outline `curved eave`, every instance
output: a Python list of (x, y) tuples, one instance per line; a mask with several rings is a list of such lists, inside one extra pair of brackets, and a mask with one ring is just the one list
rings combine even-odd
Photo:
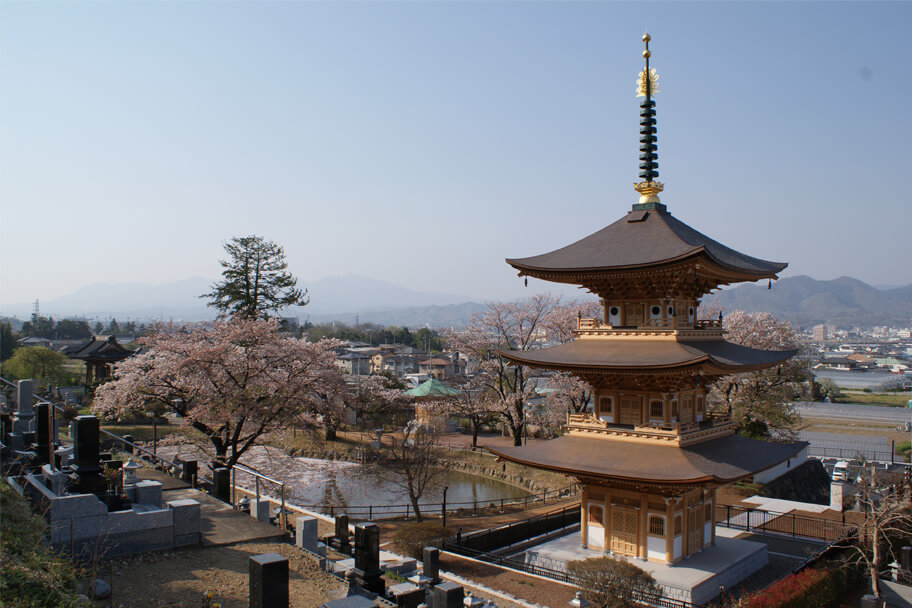
[(589, 479), (669, 485), (718, 484), (730, 483), (769, 469), (795, 456), (809, 444), (805, 442), (777, 443), (760, 441), (734, 435), (711, 440), (683, 448), (600, 438), (591, 438), (568, 435), (557, 439), (537, 443), (529, 446), (502, 448), (485, 447), (495, 456), (523, 465)]
[[(783, 362), (797, 354), (798, 350), (776, 351), (761, 351), (747, 348), (728, 343), (722, 343), (728, 347), (733, 347), (743, 352), (752, 354), (761, 353), (766, 356), (760, 361), (732, 361), (713, 356), (710, 352), (674, 359), (657, 355), (653, 360), (640, 363), (631, 364), (624, 361), (623, 350), (613, 360), (606, 357), (599, 358), (597, 354), (585, 353), (590, 359), (586, 361), (569, 357), (565, 353), (573, 346), (564, 345), (533, 351), (496, 351), (499, 355), (511, 362), (525, 366), (582, 373), (627, 372), (646, 373), (650, 372), (699, 370), (712, 375), (724, 375), (765, 369)], [(652, 341), (657, 349), (675, 348), (685, 343)], [(602, 344), (606, 355), (611, 354), (611, 349), (623, 348), (622, 344), (606, 341)], [(706, 345), (700, 345), (689, 349), (695, 349)], [(563, 352), (554, 352), (563, 347)], [(708, 343), (712, 349), (713, 343)]]
[(580, 282), (573, 275), (588, 274), (618, 274), (648, 269), (656, 270), (693, 260), (702, 257), (705, 263), (713, 265), (724, 278), (733, 278), (744, 281), (755, 281), (765, 279), (778, 279), (778, 273), (787, 267), (789, 263), (773, 262), (765, 262), (771, 266), (767, 270), (754, 270), (731, 265), (720, 260), (714, 256), (703, 246), (699, 246), (678, 256), (628, 265), (564, 267), (559, 268), (536, 266), (525, 261), (537, 258), (504, 259), (508, 264), (518, 271), (520, 276), (526, 275), (545, 280), (575, 284)]

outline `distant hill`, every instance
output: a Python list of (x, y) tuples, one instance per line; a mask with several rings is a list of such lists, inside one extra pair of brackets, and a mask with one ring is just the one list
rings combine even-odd
[(865, 327), (876, 325), (892, 325), (907, 326), (912, 324), (912, 285), (892, 289), (882, 290), (850, 277), (842, 277), (828, 281), (819, 281), (804, 275), (782, 279), (774, 283), (770, 291), (765, 285), (743, 285), (709, 296), (703, 301), (707, 304), (717, 304), (725, 310), (743, 310), (753, 312), (768, 312), (804, 327), (822, 323), (833, 323), (842, 328)]
[[(353, 321), (356, 314), (363, 321), (393, 324), (388, 319), (407, 321), (409, 326), (420, 327), (427, 323), (433, 326), (445, 326), (463, 323), (475, 308), (469, 304), (470, 297), (417, 291), (390, 283), (356, 275), (327, 277), (310, 283), (298, 283), (309, 291), (310, 305), (290, 309), (283, 314), (303, 318)], [(159, 285), (139, 283), (99, 283), (86, 286), (71, 294), (40, 302), (41, 315), (59, 318), (67, 317), (106, 318), (145, 320), (154, 319), (192, 321), (213, 319), (216, 313), (198, 296), (211, 290), (212, 280), (196, 277)], [(31, 302), (3, 307), (2, 314), (24, 320), (31, 316), (33, 306)]]

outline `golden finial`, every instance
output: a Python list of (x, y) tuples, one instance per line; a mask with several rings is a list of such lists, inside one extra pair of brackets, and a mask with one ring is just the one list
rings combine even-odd
[(645, 66), (638, 76), (637, 85), (637, 96), (646, 98), (641, 104), (640, 172), (639, 177), (645, 180), (634, 185), (634, 189), (640, 194), (638, 205), (652, 205), (661, 204), (658, 195), (663, 189), (664, 185), (657, 181), (658, 170), (656, 136), (655, 103), (652, 99), (652, 95), (658, 91), (658, 77), (656, 71), (648, 66), (651, 55), (649, 44), (651, 37), (645, 32), (642, 38), (645, 48), (642, 54), (645, 59)]

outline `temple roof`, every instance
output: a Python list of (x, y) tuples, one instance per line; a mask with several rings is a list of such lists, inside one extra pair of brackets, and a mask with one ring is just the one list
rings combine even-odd
[(622, 270), (656, 266), (684, 260), (702, 255), (725, 269), (755, 280), (774, 276), (786, 267), (787, 263), (772, 262), (745, 255), (726, 246), (697, 231), (674, 217), (660, 203), (651, 209), (632, 211), (612, 224), (581, 240), (552, 252), (527, 258), (507, 259), (507, 263), (524, 273), (528, 271), (542, 271), (546, 273), (571, 273), (612, 270)]
[(628, 340), (577, 339), (572, 342), (538, 350), (520, 351), (501, 351), (502, 355), (509, 360), (526, 365), (574, 370), (597, 369), (645, 370), (680, 368), (699, 366), (706, 367), (710, 373), (733, 373), (766, 368), (792, 357), (798, 351), (766, 351), (742, 346), (721, 340), (703, 341), (648, 340), (642, 339)]
[(435, 378), (431, 378), (412, 389), (405, 391), (405, 394), (414, 397), (433, 397), (441, 398), (453, 396), (459, 394), (459, 391), (447, 386)]
[(101, 340), (94, 336), (85, 344), (68, 347), (61, 352), (69, 358), (112, 363), (120, 361), (132, 355), (136, 352), (125, 348), (119, 344), (114, 336)]
[(575, 475), (613, 480), (639, 480), (648, 482), (680, 484), (693, 483), (728, 483), (768, 469), (794, 456), (809, 444), (805, 442), (764, 442), (737, 435), (732, 435), (685, 447), (668, 446), (574, 436), (570, 435), (521, 447), (499, 448), (487, 447), (488, 451), (506, 460), (544, 469)]

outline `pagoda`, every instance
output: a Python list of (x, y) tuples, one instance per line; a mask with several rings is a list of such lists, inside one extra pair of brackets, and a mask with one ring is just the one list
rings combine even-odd
[(657, 74), (650, 67), (649, 34), (643, 35), (645, 66), (638, 77), (638, 95), (644, 98), (640, 106), (640, 182), (634, 186), (640, 197), (625, 217), (579, 241), (541, 256), (506, 260), (520, 275), (581, 286), (599, 297), (604, 314), (598, 319), (578, 318), (573, 342), (533, 351), (504, 351), (500, 354), (514, 364), (571, 373), (592, 385), (595, 396), (592, 412), (569, 415), (563, 437), (522, 447), (487, 449), (502, 459), (573, 476), (581, 486), (581, 546), (670, 565), (715, 543), (714, 512), (717, 487), (764, 472), (768, 475), (786, 471), (807, 444), (764, 442), (736, 435), (728, 412), (713, 412), (707, 406), (707, 386), (724, 375), (770, 368), (790, 358), (796, 351), (764, 351), (726, 342), (721, 317), (705, 320), (696, 318), (701, 297), (724, 284), (775, 278), (788, 264), (750, 257), (717, 242), (674, 217), (660, 200), (655, 101)]

